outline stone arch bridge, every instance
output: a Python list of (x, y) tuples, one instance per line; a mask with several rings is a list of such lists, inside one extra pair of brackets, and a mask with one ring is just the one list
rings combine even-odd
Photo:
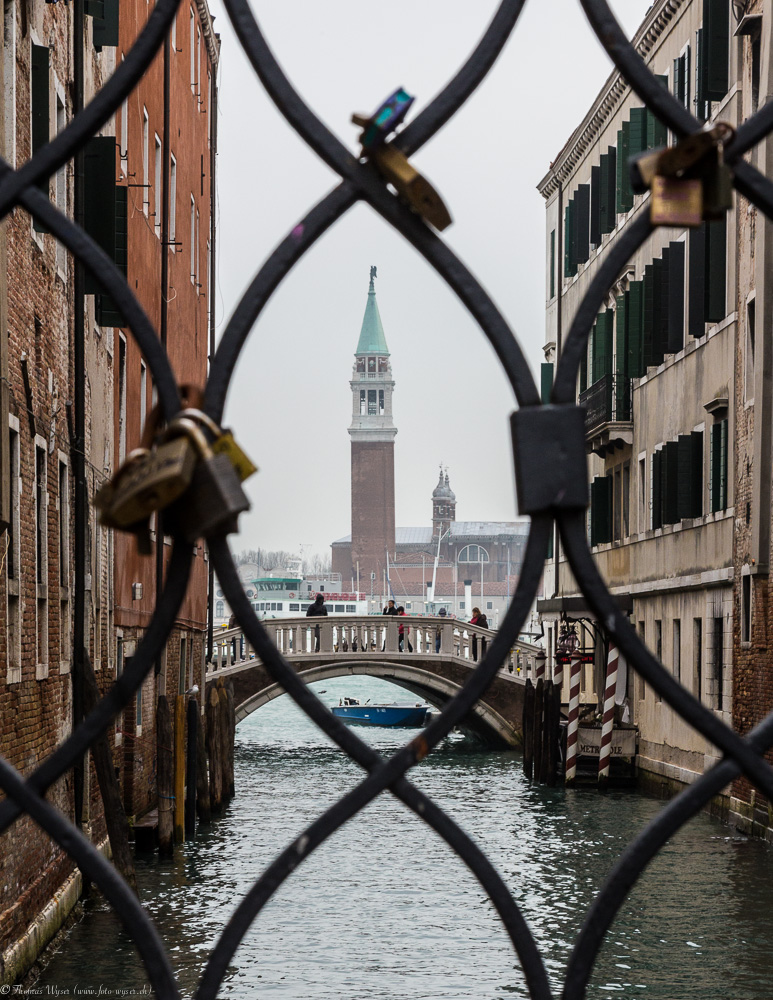
[[(437, 707), (441, 707), (462, 688), (481, 655), (483, 644), (492, 639), (494, 633), (453, 619), (421, 617), (391, 618), (352, 616), (338, 616), (318, 619), (294, 618), (270, 620), (263, 623), (281, 652), (307, 683), (348, 675), (368, 675), (388, 680)], [(510, 651), (485, 695), (466, 718), (463, 728), (496, 745), (519, 746), (521, 741), (521, 722), (526, 678), (534, 679), (541, 647), (520, 641)], [(222, 675), (233, 682), (237, 723), (284, 691), (253, 652), (240, 627), (221, 631), (215, 638), (214, 660), (207, 672), (208, 685)], [(411, 630), (402, 640), (398, 632), (399, 623)]]

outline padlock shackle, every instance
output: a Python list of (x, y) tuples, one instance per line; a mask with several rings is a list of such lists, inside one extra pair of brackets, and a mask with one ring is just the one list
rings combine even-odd
[(214, 458), (214, 453), (201, 427), (196, 421), (185, 416), (178, 416), (163, 431), (159, 439), (161, 443), (176, 437), (185, 436), (191, 440), (201, 459), (208, 460)]

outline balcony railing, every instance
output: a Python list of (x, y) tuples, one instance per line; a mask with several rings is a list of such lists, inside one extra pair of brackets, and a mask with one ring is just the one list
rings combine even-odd
[(632, 420), (631, 394), (632, 378), (616, 374), (607, 374), (579, 395), (579, 404), (585, 408), (585, 431), (589, 434), (601, 428), (604, 424), (616, 422), (628, 422)]

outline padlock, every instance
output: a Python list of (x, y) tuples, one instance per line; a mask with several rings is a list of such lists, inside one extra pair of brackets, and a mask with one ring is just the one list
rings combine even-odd
[(386, 99), (372, 116), (357, 114), (352, 115), (352, 122), (363, 129), (359, 139), (364, 153), (368, 153), (377, 146), (384, 143), (389, 134), (401, 124), (414, 101), (414, 97), (410, 96), (403, 88), (399, 88)]
[(691, 227), (700, 226), (703, 216), (703, 198), (701, 181), (696, 178), (686, 178), (666, 177), (658, 175), (652, 180), (650, 203), (650, 221), (654, 226)]
[(238, 444), (235, 439), (231, 430), (227, 428), (220, 429), (215, 421), (202, 410), (191, 408), (184, 411), (183, 415), (197, 421), (207, 427), (213, 438), (211, 445), (212, 451), (216, 454), (225, 454), (234, 466), (239, 476), (240, 481), (243, 482), (259, 470)]
[(655, 177), (659, 172), (658, 168), (664, 149), (660, 148), (652, 150), (648, 150), (629, 159), (629, 173), (631, 190), (636, 194), (642, 194), (649, 190)]
[(185, 494), (167, 509), (164, 520), (165, 525), (172, 535), (192, 544), (200, 537), (213, 535), (222, 536), (237, 530), (237, 515), (249, 509), (250, 504), (242, 488), (238, 473), (226, 454), (215, 454), (200, 424), (186, 415), (175, 419), (168, 429), (168, 434), (182, 434), (193, 446), (198, 455), (191, 483)]
[(414, 211), (440, 231), (444, 230), (452, 221), (451, 216), (441, 198), (432, 186), (410, 163), (403, 153), (391, 144), (378, 147), (372, 152), (372, 159), (382, 176), (395, 187), (400, 197), (404, 199)]

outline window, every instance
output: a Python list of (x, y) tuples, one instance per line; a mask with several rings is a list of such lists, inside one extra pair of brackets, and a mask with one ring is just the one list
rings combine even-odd
[(673, 619), (673, 644), (672, 667), (674, 677), (679, 681), (681, 677), (681, 619)]
[(345, 605), (341, 604), (335, 604), (334, 607), (334, 612), (337, 613), (344, 613), (345, 609)]
[(170, 243), (174, 243), (176, 238), (176, 189), (177, 185), (176, 170), (176, 158), (171, 154), (170, 165), (170, 184), (169, 207), (169, 237)]
[(687, 45), (680, 56), (673, 63), (673, 78), (674, 82), (673, 89), (674, 95), (681, 104), (686, 108), (690, 109), (690, 85), (691, 81), (690, 72), (690, 46)]
[(699, 100), (708, 101), (718, 101), (723, 100), (728, 88), (729, 46), (729, 4), (724, 0), (703, 0), (703, 24), (701, 33), (700, 74)]
[(751, 639), (752, 601), (752, 597), (751, 576), (747, 565), (742, 576), (741, 601), (741, 641), (746, 644), (750, 643)]
[(147, 411), (147, 370), (145, 362), (141, 360), (140, 365), (140, 436), (142, 436), (145, 426)]
[(360, 390), (360, 415), (365, 415), (367, 412), (367, 401), (366, 390), (362, 389), (364, 390)]
[(482, 546), (476, 545), (468, 545), (460, 551), (458, 558), (458, 562), (463, 563), (476, 563), (489, 561), (489, 556), (486, 550)]
[(119, 333), (118, 382), (118, 455), (119, 465), (124, 461), (126, 454), (126, 344), (124, 336)]
[(755, 376), (755, 348), (756, 326), (756, 302), (753, 297), (747, 304), (746, 315), (745, 368), (745, 375), (744, 394), (746, 402), (753, 402), (755, 390), (754, 386)]
[(751, 113), (753, 114), (757, 111), (759, 106), (760, 83), (761, 47), (760, 34), (759, 31), (754, 38), (750, 38), (751, 46)]
[(136, 708), (135, 723), (137, 731), (141, 731), (142, 725), (142, 700), (144, 683), (141, 683), (136, 694)]
[(711, 428), (710, 455), (710, 500), (712, 512), (724, 511), (728, 504), (727, 476), (728, 462), (728, 418), (727, 417), (714, 423)]
[[(643, 701), (645, 698), (645, 687), (644, 680), (640, 674), (636, 673), (636, 688), (635, 688), (638, 701)], [(638, 634), (642, 644), (646, 644), (646, 628), (645, 621), (638, 621)]]
[(10, 476), (9, 493), (10, 512), (7, 533), (6, 567), (7, 585), (7, 646), (8, 650), (7, 679), (8, 684), (21, 682), (21, 632), (20, 575), (21, 571), (20, 554), (20, 447), (18, 420), (9, 415), (9, 472)]
[(638, 524), (639, 532), (642, 533), (648, 529), (648, 520), (647, 516), (648, 512), (646, 472), (646, 457), (640, 457), (638, 462), (639, 474), (639, 494), (638, 503), (639, 507), (638, 518)]
[[(33, 156), (50, 140), (50, 51), (48, 47), (32, 43), (31, 48), (30, 77), (30, 114), (31, 148)], [(45, 178), (38, 183), (45, 196), (49, 197), (49, 179)], [(33, 228), (37, 233), (46, 231), (42, 224), (33, 219)]]
[[(355, 604), (348, 604), (344, 607), (347, 614), (356, 614), (357, 609)], [(291, 606), (290, 610), (293, 610), (293, 606)], [(297, 605), (296, 608), (297, 611)]]
[(195, 75), (196, 62), (195, 57), (195, 17), (193, 7), (190, 7), (190, 85), (192, 93), (195, 93), (196, 86)]
[(493, 602), (487, 602), (486, 606), (487, 610), (493, 610)]
[(34, 489), (35, 505), (36, 569), (37, 609), (36, 638), (36, 679), (44, 679), (48, 674), (48, 606), (47, 593), (48, 571), (47, 559), (48, 553), (48, 539), (47, 510), (48, 506), (47, 471), (47, 443), (43, 437), (35, 436), (35, 485)]
[(162, 142), (158, 135), (154, 132), (154, 228), (156, 237), (161, 239), (161, 232), (163, 212), (162, 199)]
[(300, 608), (300, 607), (299, 603), (290, 603), (289, 606), (289, 611), (292, 612), (299, 612)]
[(174, 54), (178, 50), (176, 45), (177, 39), (176, 34), (177, 12), (172, 20), (171, 31), (171, 49)]
[(556, 249), (555, 244), (556, 231), (553, 229), (550, 234), (549, 278), (549, 299), (553, 299), (555, 296), (555, 253)]
[(121, 118), (120, 127), (120, 142), (119, 147), (120, 153), (121, 171), (125, 177), (128, 173), (128, 97), (122, 102), (120, 113)]
[[(66, 165), (62, 165), (55, 174), (55, 204), (62, 213), (67, 214), (67, 182)], [(56, 130), (58, 134), (64, 130), (67, 123), (63, 91), (61, 96), (56, 93)], [(56, 244), (56, 267), (59, 274), (65, 277), (67, 262), (67, 250), (57, 239)]]
[(612, 509), (612, 495), (613, 479), (611, 475), (596, 477), (591, 484), (590, 525), (590, 542), (592, 546), (612, 541), (612, 525), (611, 521)]
[(201, 88), (200, 89), (201, 75), (201, 33), (200, 28), (197, 24), (196, 31), (196, 92), (199, 97), (199, 104), (202, 103), (200, 96)]
[(142, 142), (142, 202), (144, 215), (148, 216), (149, 210), (149, 122), (147, 109), (143, 107)]
[(724, 632), (722, 616), (715, 616), (713, 620), (712, 651), (712, 669), (713, 695), (712, 702), (715, 709), (722, 709), (723, 700)]
[(67, 463), (60, 458), (59, 465), (59, 555), (59, 585), (66, 589), (69, 585), (69, 492), (68, 469)]
[(693, 623), (693, 693), (698, 700), (702, 700), (702, 669), (703, 647), (702, 635), (703, 631), (703, 623), (701, 618), (694, 618)]
[(224, 617), (224, 603), (222, 600), (218, 600), (215, 605), (215, 615), (218, 617)]
[(196, 277), (195, 273), (196, 259), (196, 249), (195, 245), (196, 227), (196, 214), (195, 203), (193, 195), (191, 193), (190, 204), (190, 276), (191, 282), (195, 284)]
[(200, 232), (199, 228), (200, 222), (199, 210), (196, 208), (195, 219), (195, 284), (198, 291), (200, 283)]
[[(662, 620), (654, 620), (655, 634), (655, 654), (658, 661), (662, 663)], [(660, 694), (656, 692), (656, 701), (660, 702), (662, 700)]]
[(377, 390), (368, 390), (368, 415), (377, 415)]

